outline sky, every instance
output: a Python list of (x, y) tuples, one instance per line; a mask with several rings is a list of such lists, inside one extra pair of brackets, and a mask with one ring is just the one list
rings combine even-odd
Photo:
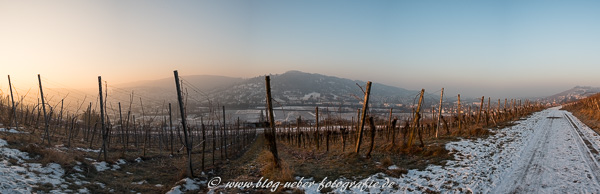
[[(518, 97), (548, 96), (576, 86), (599, 86), (600, 58), (600, 1), (511, 0), (493, 1), (448, 0), (390, 1), (316, 0), (296, 1), (262, 0), (254, 1), (231, 0), (217, 1), (28, 1), (0, 1), (0, 72), (11, 76), (15, 87), (23, 88), (34, 87), (39, 73), (46, 81), (73, 88), (92, 88), (97, 86), (97, 75), (114, 84), (171, 77), (175, 69), (182, 75), (219, 75), (246, 78), (295, 70), (374, 82), (415, 90), (437, 91), (443, 86), (450, 96), (459, 93), (463, 96), (503, 98)], [(0, 88), (5, 92), (8, 88), (7, 78), (0, 80)]]

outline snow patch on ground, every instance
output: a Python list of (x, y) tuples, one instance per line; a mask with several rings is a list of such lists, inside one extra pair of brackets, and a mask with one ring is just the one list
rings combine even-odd
[(93, 149), (81, 148), (77, 147), (79, 148), (75, 148), (75, 150), (86, 152), (92, 152), (96, 153), (100, 152), (100, 149)]
[(100, 187), (104, 189), (106, 187), (104, 183), (98, 182), (95, 183), (95, 184), (100, 186)]
[(145, 180), (137, 182), (135, 182), (131, 183), (134, 184), (140, 185), (144, 184), (149, 183)]
[[(65, 177), (65, 172), (59, 164), (51, 163), (44, 165), (37, 163), (27, 163), (28, 160), (31, 160), (28, 153), (5, 147), (9, 144), (4, 140), (0, 138), (0, 193), (33, 193), (35, 189), (39, 185), (51, 185), (52, 190), (48, 193), (90, 193), (90, 191), (86, 188), (72, 190), (68, 189), (70, 185), (78, 187), (84, 187), (90, 184), (95, 184), (102, 188), (107, 186), (99, 182), (92, 183), (81, 180), (86, 177), (82, 174), (84, 170), (81, 162), (77, 162), (72, 168), (74, 172)], [(91, 161), (99, 173), (108, 169), (115, 170), (120, 169), (120, 165), (126, 164), (126, 160), (120, 159), (112, 165), (105, 162), (96, 162), (96, 160), (89, 158), (84, 159)], [(79, 148), (74, 149), (89, 152), (96, 152), (96, 150), (92, 150)], [(12, 129), (7, 132), (14, 133), (23, 133)], [(67, 149), (60, 145), (56, 145), (61, 149)]]
[(0, 127), (0, 132), (17, 133), (15, 134), (22, 133), (28, 133), (26, 132), (18, 131), (12, 128), (11, 129), (1, 128)]
[(83, 189), (79, 189), (78, 192), (79, 193), (90, 193), (88, 189), (86, 188), (81, 188)]
[(96, 162), (92, 163), (95, 167), (98, 172), (102, 172), (103, 171), (108, 170), (111, 168), (108, 165), (108, 163), (104, 161), (100, 162)]
[(175, 187), (173, 187), (169, 192), (168, 190), (167, 194), (181, 194), (186, 192), (200, 189), (200, 185), (206, 184), (206, 181), (198, 181), (193, 179), (187, 178), (186, 178), (177, 182)]
[(63, 189), (67, 188), (65, 181), (62, 177), (65, 173), (59, 164), (54, 163), (50, 163), (44, 167), (43, 165), (38, 163), (27, 163), (24, 161), (30, 159), (27, 153), (15, 149), (5, 148), (7, 141), (0, 139), (0, 193), (32, 193), (37, 184), (50, 184), (57, 190), (51, 191), (55, 193), (62, 193)]
[(119, 159), (116, 163), (111, 165), (108, 163), (104, 161), (100, 162), (94, 162), (92, 163), (95, 167), (98, 172), (101, 172), (107, 170), (113, 170), (113, 171), (117, 170), (121, 168), (120, 165), (126, 164), (126, 161), (123, 159)]
[(126, 161), (124, 159), (120, 159), (118, 160), (117, 160), (116, 164), (121, 165), (126, 164)]
[(389, 165), (388, 170), (396, 170), (400, 169), (398, 166), (394, 165), (390, 166)]

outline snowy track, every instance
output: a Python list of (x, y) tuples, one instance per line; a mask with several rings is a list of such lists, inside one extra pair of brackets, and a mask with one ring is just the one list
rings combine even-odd
[(573, 121), (576, 120), (570, 113), (553, 108), (548, 111), (546, 118), (542, 118), (533, 128), (534, 134), (525, 145), (525, 148), (522, 153), (514, 157), (514, 162), (515, 166), (503, 176), (499, 186), (495, 188), (494, 193), (557, 193), (583, 192), (600, 193), (598, 181), (598, 177), (600, 177), (600, 171), (596, 160), (592, 153), (598, 153), (596, 149), (593, 145), (599, 142), (592, 143), (583, 131), (591, 129)]
[(589, 128), (582, 123), (570, 113), (555, 107), (534, 114), (524, 120), (517, 121), (516, 125), (508, 128), (492, 130), (497, 134), (485, 139), (463, 140), (447, 144), (446, 148), (454, 154), (455, 160), (449, 161), (445, 166), (431, 165), (424, 170), (411, 170), (405, 175), (401, 177), (390, 177), (380, 172), (367, 178), (384, 183), (386, 178), (398, 184), (397, 189), (362, 191), (358, 190), (342, 191), (344, 193), (367, 192), (396, 193), (418, 193), (434, 191), (445, 193), (463, 193), (467, 192), (482, 193), (600, 193), (600, 167), (599, 163), (600, 155), (600, 135)]

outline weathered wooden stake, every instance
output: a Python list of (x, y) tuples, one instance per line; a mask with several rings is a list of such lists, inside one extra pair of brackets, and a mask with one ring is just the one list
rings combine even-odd
[(122, 103), (118, 102), (119, 114), (120, 120), (119, 118), (121, 133), (121, 142), (123, 147), (123, 151), (122, 152), (124, 153), (126, 147), (125, 146), (124, 133), (123, 122), (122, 113), (121, 104)]
[(477, 122), (478, 125), (480, 122), (481, 116), (483, 108), (484, 102), (484, 96), (482, 96), (480, 106), (480, 110), (479, 108), (478, 115), (476, 123)]
[(42, 107), (44, 115), (44, 124), (46, 140), (48, 145), (52, 144), (50, 143), (49, 128), (48, 119), (46, 111), (45, 101), (44, 98), (42, 85), (41, 81), (40, 74), (38, 74), (38, 79), (39, 83), (40, 93), (42, 103)]
[(182, 97), (180, 85), (179, 78), (177, 70), (175, 70), (174, 73), (175, 81), (177, 92), (178, 100), (180, 111), (182, 121), (181, 121), (184, 134), (184, 140), (186, 145), (185, 145), (187, 153), (188, 159), (188, 164), (187, 173), (188, 177), (194, 177), (193, 172), (192, 165), (191, 150), (191, 146), (188, 142), (188, 132), (185, 112)]
[(393, 114), (393, 108), (390, 108), (389, 120), (388, 121), (387, 133), (385, 133), (386, 135), (387, 140), (391, 139), (390, 138), (391, 131), (389, 130), (394, 130), (391, 127), (392, 118)]
[[(16, 127), (16, 130), (19, 130), (18, 124), (17, 117), (16, 109), (13, 94), (12, 85), (10, 77), (10, 75), (8, 75), (8, 79), (10, 91), (12, 106), (12, 110), (14, 118), (13, 119), (15, 123)], [(9, 129), (12, 123), (12, 121), (9, 125)]]
[(205, 167), (205, 158), (206, 142), (206, 133), (205, 126), (203, 122), (203, 118), (201, 117), (202, 136), (202, 161), (201, 165), (202, 167), (202, 171), (204, 171)]
[(374, 123), (373, 117), (369, 117), (369, 119), (368, 119), (371, 130), (370, 139), (371, 140), (370, 144), (369, 149), (366, 156), (367, 158), (371, 158), (371, 153), (373, 149), (375, 140), (376, 127)]
[(489, 121), (491, 108), (490, 105), (491, 107), (491, 99), (492, 98), (488, 97), (488, 101), (486, 115), (486, 126), (489, 125)]
[(424, 89), (422, 89), (420, 93), (420, 96), (417, 108), (415, 112), (413, 121), (412, 130), (410, 131), (408, 145), (409, 147), (412, 146), (412, 142), (416, 131), (419, 130), (419, 121), (421, 117), (420, 116), (420, 111), (423, 100), (424, 93)]
[(458, 94), (458, 105), (457, 109), (458, 119), (458, 123), (459, 133), (461, 133), (462, 132), (461, 123), (462, 118), (460, 117), (462, 117), (461, 108), (460, 98), (460, 94)]
[(396, 118), (394, 118), (392, 122), (390, 127), (392, 131), (392, 147), (396, 146), (395, 145), (396, 129), (396, 124), (398, 119)]
[(437, 139), (439, 131), (440, 127), (440, 120), (442, 112), (442, 104), (443, 100), (444, 88), (442, 88), (440, 94), (440, 101), (438, 111), (437, 123), (436, 127), (435, 136)]
[(358, 131), (357, 143), (356, 144), (355, 153), (359, 154), (359, 151), (362, 139), (364, 126), (365, 124), (367, 111), (368, 107), (368, 103), (370, 95), (371, 86), (372, 82), (368, 81), (367, 83), (365, 95), (363, 105), (362, 111), (362, 115), (359, 126)]
[(105, 130), (106, 130), (105, 126), (104, 109), (103, 92), (102, 87), (102, 83), (101, 76), (98, 76), (99, 90), (100, 111), (101, 117), (101, 131), (103, 139), (102, 148), (103, 154), (104, 152), (104, 161), (108, 160), (107, 159), (106, 140)]
[(225, 156), (226, 160), (228, 158), (227, 149), (227, 134), (226, 121), (225, 106), (222, 106), (223, 122), (223, 131), (224, 147)]
[[(169, 123), (170, 139), (170, 143), (171, 155), (174, 155), (173, 150), (173, 146), (174, 138), (172, 122), (172, 112), (171, 103), (169, 103)], [(203, 127), (203, 134), (204, 132), (204, 125)], [(204, 150), (203, 151), (204, 153)]]
[(315, 138), (316, 146), (316, 150), (319, 150), (320, 144), (319, 137), (320, 139), (319, 130), (319, 109), (318, 105), (315, 109), (315, 115), (316, 113), (315, 119), (316, 117), (315, 130)]
[(213, 130), (212, 137), (211, 137), (213, 145), (212, 146), (212, 164), (214, 167), (215, 163), (215, 158), (216, 142), (216, 127), (214, 124), (212, 128)]
[(270, 76), (265, 76), (266, 89), (267, 105), (269, 116), (270, 131), (268, 136), (267, 141), (269, 145), (271, 153), (273, 154), (275, 166), (276, 168), (280, 168), (280, 160), (277, 152), (276, 139), (276, 132), (274, 119), (272, 105), (271, 91), (270, 82)]

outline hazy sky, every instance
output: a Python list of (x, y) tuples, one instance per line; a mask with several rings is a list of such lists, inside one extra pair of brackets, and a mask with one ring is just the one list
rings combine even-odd
[[(15, 86), (22, 88), (36, 82), (38, 72), (47, 79), (72, 87), (96, 87), (98, 75), (113, 83), (118, 83), (172, 77), (172, 71), (178, 69), (182, 75), (209, 74), (242, 77), (251, 77), (294, 70), (331, 75), (353, 79), (369, 80), (399, 87), (435, 91), (442, 87), (452, 94), (459, 93), (468, 96), (514, 97), (519, 96), (547, 96), (578, 85), (600, 86), (600, 1), (534, 1), (530, 0), (474, 1), (461, 0), (449, 1), (336, 1), (332, 0), (304, 1), (115, 1), (0, 1), (0, 71), (13, 77)], [(6, 91), (8, 85), (5, 77), (0, 82), (1, 89)]]

